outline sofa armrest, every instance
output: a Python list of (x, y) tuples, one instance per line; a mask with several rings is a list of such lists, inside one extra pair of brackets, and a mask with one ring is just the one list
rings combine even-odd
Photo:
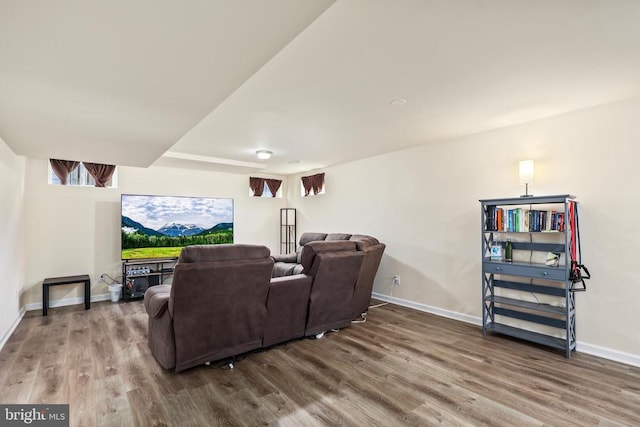
[(278, 262), (295, 263), (297, 262), (297, 254), (295, 253), (292, 253), (288, 254), (278, 254), (270, 256), (274, 259), (274, 262)]
[(151, 317), (155, 317), (157, 318), (162, 316), (168, 307), (169, 298), (169, 294), (154, 294), (150, 300), (149, 309), (148, 313)]
[(144, 299), (144, 306), (148, 315), (152, 317), (161, 317), (167, 309), (170, 295), (170, 285), (159, 285), (151, 287), (145, 292)]
[(313, 277), (302, 274), (272, 278), (270, 284), (267, 302), (267, 315), (262, 346), (267, 347), (290, 340), (303, 337), (305, 328), (309, 296)]
[(288, 276), (271, 278), (270, 285), (280, 288), (293, 287), (298, 286), (302, 286), (306, 287), (310, 289), (313, 278), (310, 276), (303, 274), (296, 274)]

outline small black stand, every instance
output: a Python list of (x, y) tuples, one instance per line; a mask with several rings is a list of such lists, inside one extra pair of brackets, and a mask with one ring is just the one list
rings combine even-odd
[(79, 275), (77, 276), (72, 276), (49, 278), (45, 278), (43, 281), (43, 316), (47, 316), (49, 301), (49, 287), (52, 286), (71, 284), (84, 283), (84, 294), (85, 310), (90, 310), (90, 279), (89, 275)]

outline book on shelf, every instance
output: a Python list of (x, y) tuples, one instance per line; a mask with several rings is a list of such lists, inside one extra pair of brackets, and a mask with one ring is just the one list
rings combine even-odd
[(485, 207), (485, 231), (521, 232), (565, 231), (565, 222), (564, 213), (553, 210), (532, 210), (521, 208), (506, 209), (490, 205)]

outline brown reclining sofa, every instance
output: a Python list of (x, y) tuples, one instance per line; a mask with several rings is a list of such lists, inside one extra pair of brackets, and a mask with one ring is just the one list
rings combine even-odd
[(266, 246), (244, 244), (193, 246), (183, 248), (175, 268), (172, 284), (150, 287), (145, 294), (144, 305), (149, 317), (148, 343), (153, 355), (162, 367), (178, 372), (203, 363), (227, 358), (260, 348), (350, 325), (356, 293), (366, 256), (356, 241), (311, 241), (299, 252), (303, 273), (273, 278), (274, 261)]
[(318, 241), (350, 241), (355, 243), (358, 250), (363, 252), (364, 258), (352, 299), (351, 319), (355, 319), (367, 311), (370, 302), (375, 276), (377, 272), (386, 246), (375, 238), (371, 236), (356, 234), (307, 232), (300, 236), (298, 249), (295, 253), (278, 255), (271, 255), (275, 262), (273, 272), (273, 277), (282, 277), (300, 273), (304, 270), (301, 262), (302, 250), (307, 243)]

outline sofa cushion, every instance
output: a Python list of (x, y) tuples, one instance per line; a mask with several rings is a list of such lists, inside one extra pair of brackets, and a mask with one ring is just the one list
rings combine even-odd
[(297, 263), (297, 253), (293, 252), (295, 253), (281, 254), (277, 254), (271, 255), (275, 262), (296, 263)]
[(351, 236), (349, 240), (355, 242), (357, 246), (358, 250), (362, 250), (367, 247), (378, 245), (380, 243), (379, 240), (371, 236), (355, 234)]
[(225, 261), (243, 259), (255, 259), (266, 258), (270, 256), (270, 250), (266, 247), (261, 245), (241, 244), (221, 244), (217, 245), (195, 245), (182, 248), (178, 262), (183, 263), (208, 262), (213, 261)]
[(312, 241), (324, 241), (327, 236), (327, 233), (307, 232), (301, 235), (299, 242), (299, 246), (301, 247)]
[(299, 246), (296, 252), (296, 262), (301, 265), (301, 253), (304, 246), (308, 243), (315, 241), (324, 241), (327, 236), (327, 233), (308, 232), (302, 234), (299, 241)]
[(351, 234), (341, 233), (330, 233), (326, 236), (325, 241), (347, 240), (349, 240), (352, 235)]
[(301, 255), (301, 262), (304, 272), (308, 271), (312, 266), (315, 256), (319, 253), (345, 251), (356, 251), (356, 243), (342, 240), (338, 240), (336, 241), (324, 241), (310, 242), (304, 246)]
[(289, 276), (302, 273), (303, 268), (301, 264), (296, 263), (280, 262), (276, 262), (273, 268), (272, 277), (278, 277)]

